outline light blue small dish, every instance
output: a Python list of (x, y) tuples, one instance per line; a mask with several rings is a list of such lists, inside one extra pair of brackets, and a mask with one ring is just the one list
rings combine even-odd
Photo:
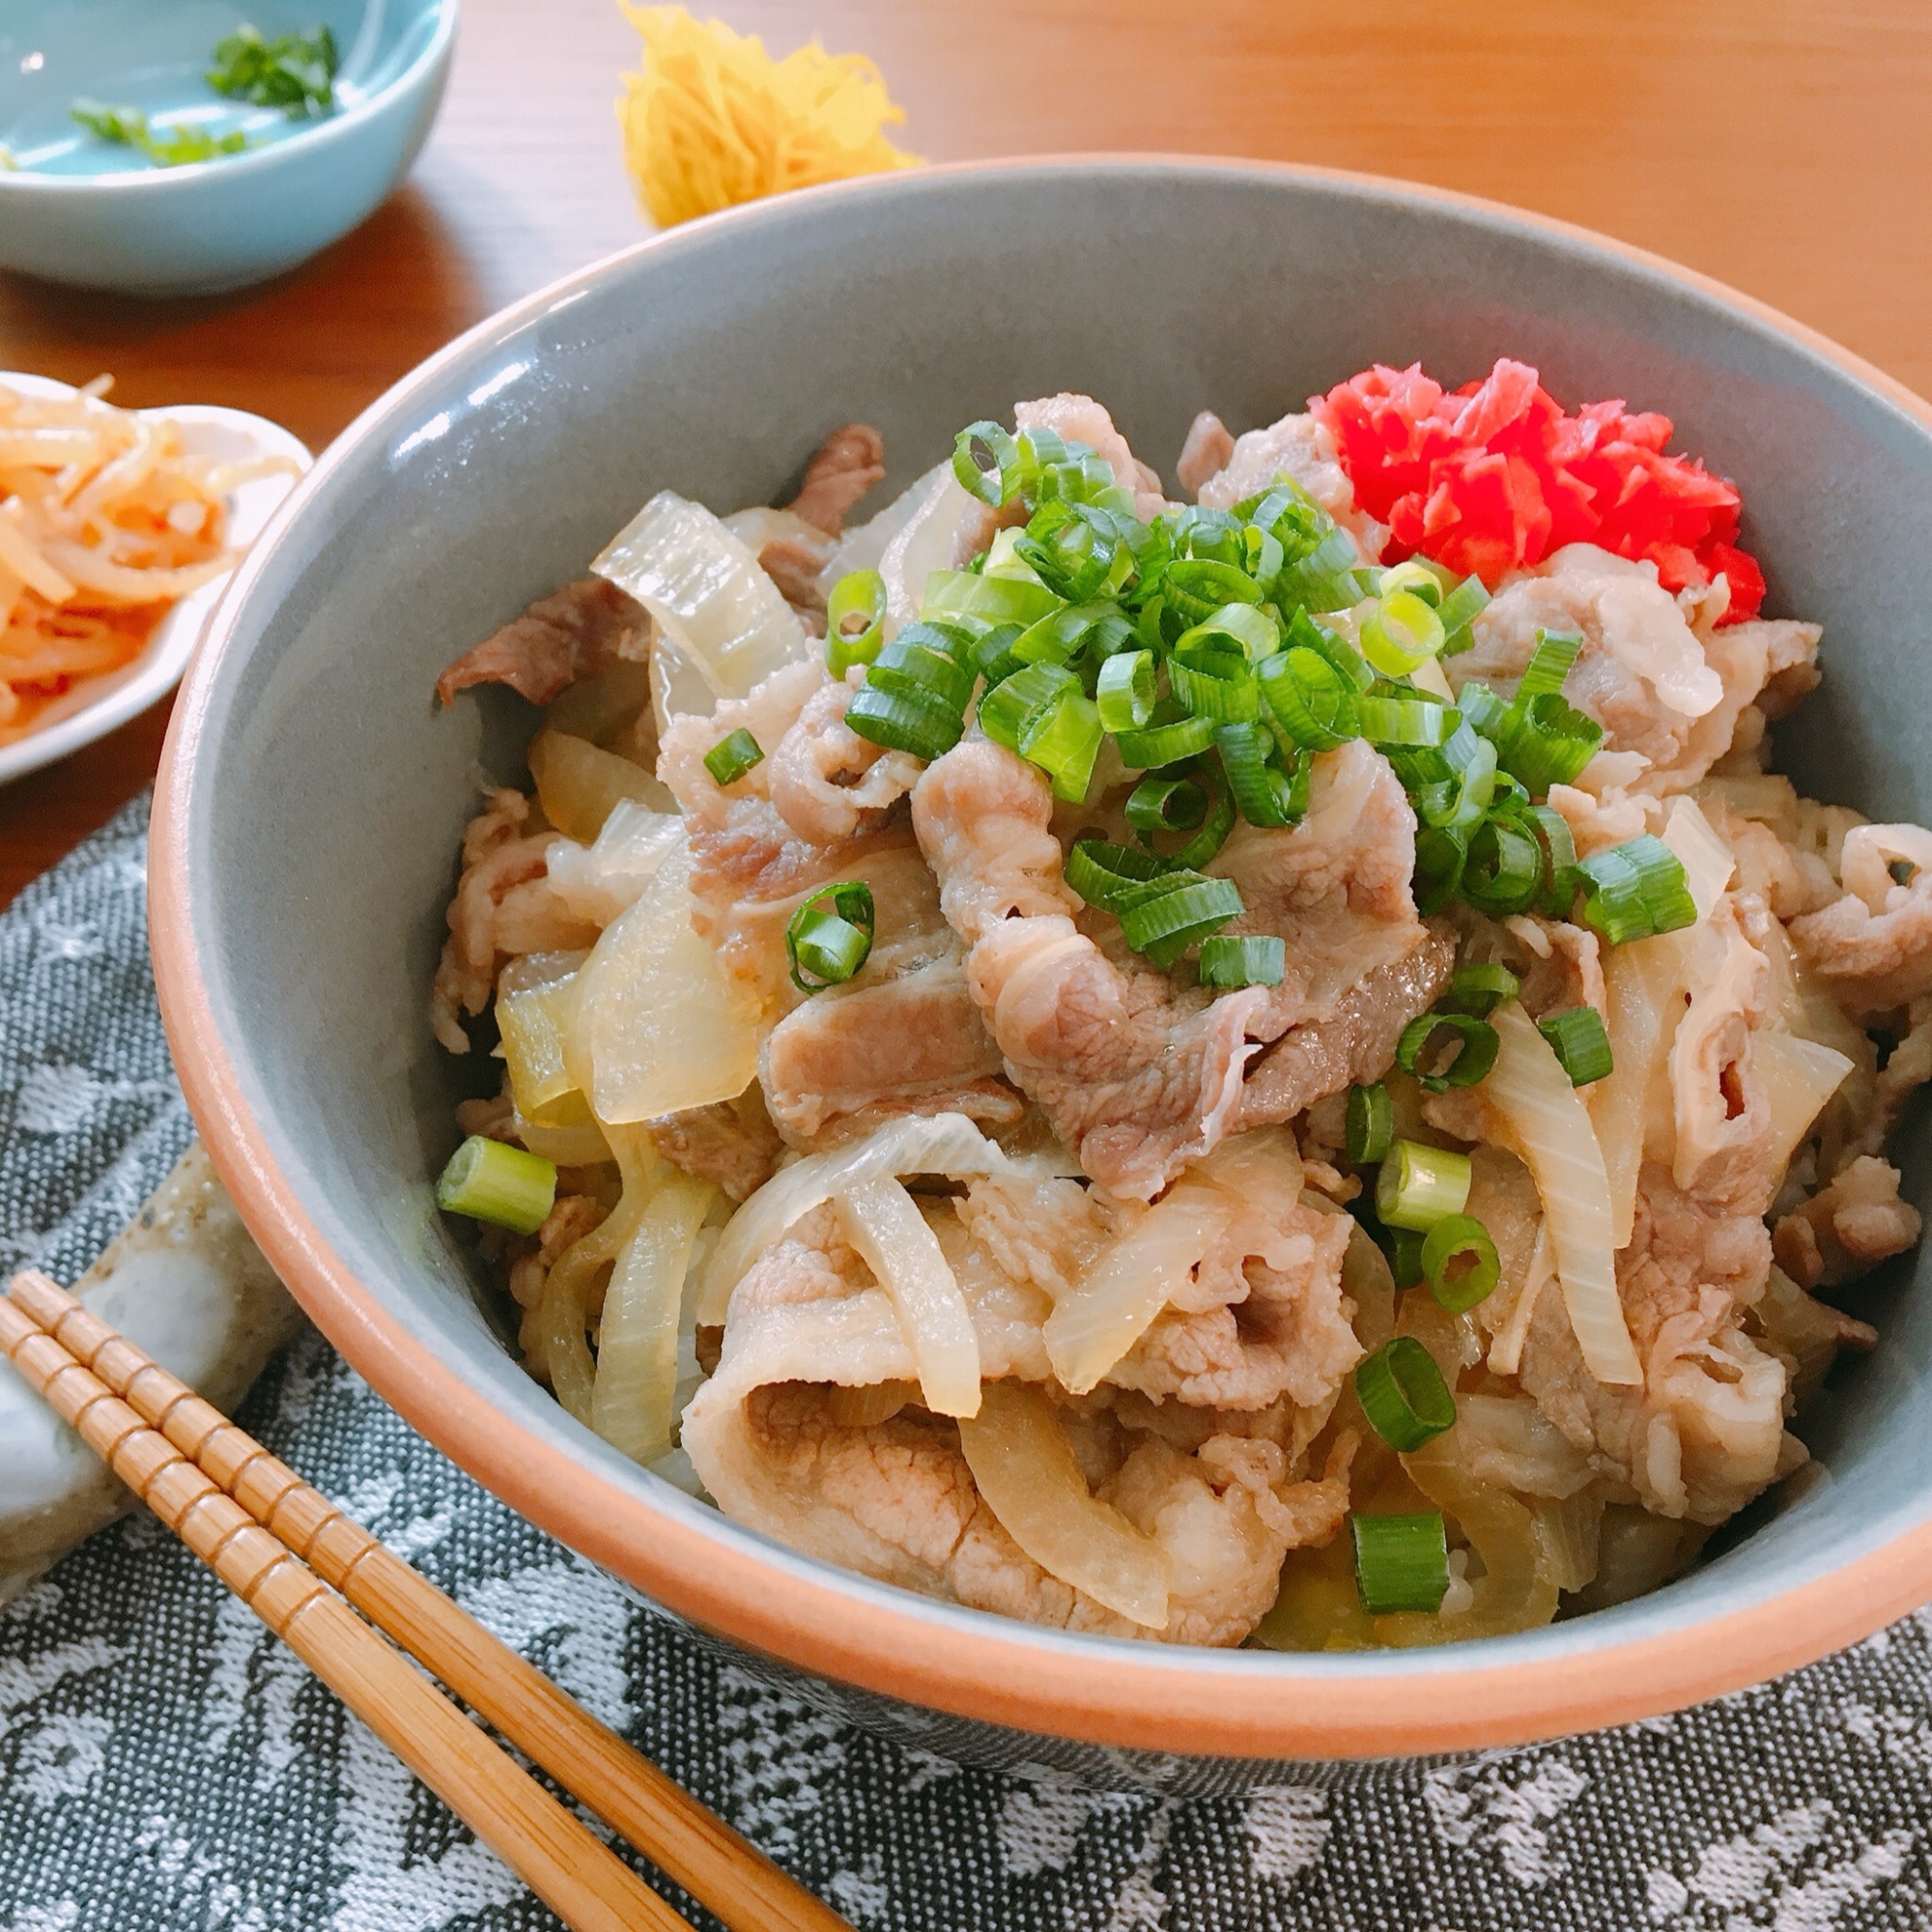
[[(458, 0), (9, 0), (0, 9), (0, 142), (12, 166), (0, 165), (0, 266), (70, 285), (145, 295), (208, 294), (256, 283), (296, 266), (362, 221), (403, 179), (428, 133), (442, 96), (454, 41)], [(203, 80), (216, 43), (246, 20), (269, 38), (327, 24), (342, 54), (333, 114), (305, 121), (222, 98)], [(240, 128), (253, 144), (242, 154), (173, 167), (157, 167), (133, 149), (101, 141), (75, 125), (69, 111), (77, 98), (140, 109), (157, 130), (198, 125), (218, 137)]]

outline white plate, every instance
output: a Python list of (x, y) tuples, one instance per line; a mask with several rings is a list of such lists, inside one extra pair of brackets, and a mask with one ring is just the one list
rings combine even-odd
[[(0, 748), (0, 784), (38, 770), (99, 739), (156, 702), (179, 682), (232, 572), (224, 572), (174, 606), (156, 627), (138, 658), (117, 670), (83, 679), (43, 712), (28, 735)], [(184, 405), (138, 412), (179, 425), (188, 452), (240, 462), (261, 456), (286, 456), (304, 472), (314, 460), (308, 448), (281, 426), (247, 412), (211, 406)], [(232, 549), (246, 549), (298, 479), (296, 474), (279, 474), (244, 483), (231, 494), (228, 540)], [(0, 384), (25, 394), (51, 398), (74, 396), (71, 386), (39, 376), (0, 371)]]

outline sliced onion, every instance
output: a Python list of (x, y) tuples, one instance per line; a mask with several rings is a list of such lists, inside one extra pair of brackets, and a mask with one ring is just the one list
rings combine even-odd
[(957, 559), (955, 548), (959, 532), (969, 520), (980, 518), (984, 508), (956, 482), (949, 461), (926, 473), (907, 495), (914, 499), (910, 512), (883, 552), (878, 566), (887, 587), (886, 634), (889, 639), (900, 628), (918, 620), (927, 580), (933, 571), (952, 567)]
[(630, 1239), (617, 1258), (603, 1306), (590, 1420), (596, 1434), (640, 1464), (665, 1454), (671, 1447), (678, 1365), (679, 1318), (687, 1269), (699, 1230), (718, 1189), (709, 1181), (673, 1171), (658, 1182)]
[(961, 1447), (982, 1498), (1022, 1551), (1056, 1578), (1144, 1628), (1159, 1630), (1167, 1624), (1170, 1577), (1166, 1553), (1114, 1507), (1093, 1496), (1050, 1401), (1040, 1390), (1008, 1380), (986, 1386), (978, 1416), (959, 1422)]
[(1773, 1171), (1782, 1171), (1823, 1108), (1850, 1073), (1855, 1063), (1833, 1048), (1788, 1035), (1767, 1034), (1752, 1037), (1751, 1062), (1766, 1090), (1770, 1114), (1770, 1142)]
[(1603, 966), (1606, 1002), (1604, 1015), (1613, 1057), (1612, 1072), (1590, 1088), (1586, 1102), (1605, 1168), (1611, 1207), (1611, 1241), (1619, 1250), (1632, 1239), (1637, 1185), (1656, 1092), (1664, 1082), (1663, 1070), (1685, 1004), (1683, 996), (1690, 969), (1686, 944), (1692, 928), (1609, 949)]
[(1194, 1268), (1225, 1232), (1239, 1208), (1232, 1197), (1216, 1188), (1184, 1179), (1103, 1251), (1069, 1294), (1059, 1300), (1042, 1332), (1056, 1376), (1072, 1394), (1087, 1394), (1124, 1356), (1191, 1276)]
[(658, 811), (632, 800), (622, 800), (614, 806), (593, 843), (587, 846), (560, 837), (546, 848), (547, 874), (557, 895), (572, 914), (602, 926), (610, 925), (638, 900), (668, 854), (678, 845), (685, 832), (681, 815), (674, 811)]
[(1543, 1203), (1572, 1324), (1591, 1374), (1605, 1383), (1638, 1384), (1643, 1378), (1616, 1287), (1607, 1175), (1589, 1113), (1551, 1049), (1517, 1002), (1498, 1007), (1490, 1018), (1500, 1041), (1496, 1063), (1479, 1091), (1486, 1105), (1504, 1123), (1509, 1147), (1529, 1166)]
[(704, 680), (712, 699), (742, 696), (770, 672), (810, 655), (814, 646), (797, 617), (751, 552), (710, 511), (667, 490), (654, 497), (595, 560), (591, 568), (645, 606), (676, 655)]
[(576, 1018), (570, 1037), (571, 1073), (603, 1122), (635, 1122), (738, 1096), (754, 1078), (763, 1027), (727, 981), (712, 948), (692, 929), (691, 854), (682, 839), (665, 858), (637, 902), (604, 932), (582, 970)]
[(959, 1179), (1023, 1171), (962, 1114), (945, 1113), (892, 1121), (860, 1141), (804, 1158), (780, 1171), (741, 1206), (724, 1231), (705, 1269), (697, 1318), (699, 1325), (721, 1326), (727, 1317), (731, 1293), (754, 1262), (777, 1243), (801, 1217), (827, 1201), (875, 1180), (915, 1174), (935, 1174)]
[(896, 1179), (880, 1178), (845, 1189), (836, 1198), (846, 1236), (890, 1296), (918, 1367), (924, 1406), (935, 1413), (966, 1418), (977, 1413), (980, 1404), (980, 1360), (970, 1310), (936, 1237), (910, 1194)]
[(1737, 865), (1733, 854), (1712, 827), (1698, 806), (1691, 798), (1679, 796), (1671, 804), (1662, 840), (1682, 863), (1699, 921), (1707, 919), (1729, 883)]
[(1410, 1614), (1376, 1619), (1377, 1636), (1401, 1648), (1503, 1634), (1549, 1624), (1558, 1605), (1558, 1588), (1545, 1558), (1536, 1519), (1525, 1505), (1506, 1492), (1469, 1477), (1455, 1457), (1453, 1430), (1417, 1454), (1402, 1458), (1404, 1468), (1425, 1496), (1456, 1520), (1483, 1561), (1484, 1573), (1474, 1583), (1473, 1599), (1465, 1609), (1437, 1615)]

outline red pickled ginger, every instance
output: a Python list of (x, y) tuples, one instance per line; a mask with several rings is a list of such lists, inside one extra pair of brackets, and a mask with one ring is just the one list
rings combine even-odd
[(1657, 412), (1630, 414), (1621, 400), (1589, 404), (1571, 416), (1541, 387), (1537, 369), (1501, 357), (1486, 380), (1450, 394), (1414, 365), (1400, 371), (1377, 365), (1310, 402), (1311, 412), (1330, 429), (1361, 507), (1391, 528), (1382, 560), (1393, 562), (1419, 553), (1462, 574), (1475, 573), (1492, 589), (1512, 568), (1532, 566), (1562, 546), (1585, 541), (1628, 558), (1653, 560), (1665, 589), (1703, 586), (1723, 572), (1731, 592), (1723, 624), (1755, 617), (1766, 590), (1756, 560), (1738, 547), (1740, 497), (1735, 486), (1691, 458), (1664, 453), (1673, 424)]

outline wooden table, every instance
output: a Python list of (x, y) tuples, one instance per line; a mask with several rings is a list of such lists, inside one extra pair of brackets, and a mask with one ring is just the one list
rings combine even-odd
[[(1313, 162), (1425, 180), (1560, 214), (1682, 260), (1791, 312), (1932, 394), (1932, 6), (1913, 0), (736, 0), (730, 21), (783, 52), (816, 29), (830, 48), (870, 53), (910, 116), (901, 141), (933, 158), (1089, 150), (1214, 152)], [(155, 302), (85, 297), (0, 277), (0, 364), (77, 382), (110, 369), (128, 406), (198, 399), (276, 417), (318, 449), (421, 357), (501, 304), (645, 232), (622, 171), (611, 100), (638, 41), (612, 0), (467, 0), (453, 79), (440, 124), (408, 186), (355, 234), (280, 282), (219, 299)], [(0, 790), (0, 904), (151, 779), (166, 721), (163, 705), (62, 765)]]

